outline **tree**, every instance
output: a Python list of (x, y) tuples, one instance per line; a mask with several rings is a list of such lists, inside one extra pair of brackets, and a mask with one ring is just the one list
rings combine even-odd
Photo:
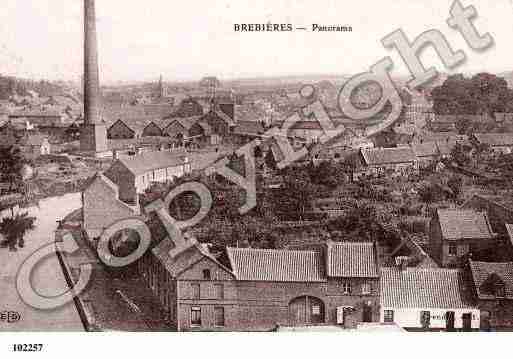
[(2, 233), (5, 239), (0, 245), (9, 247), (10, 251), (15, 251), (17, 246), (23, 249), (24, 245), (24, 238), (27, 232), (32, 230), (36, 227), (34, 223), (36, 219), (35, 217), (29, 217), (27, 212), (23, 213), (18, 213), (11, 217), (4, 217), (0, 223), (0, 233)]
[(20, 185), (23, 181), (23, 170), (26, 164), (28, 164), (27, 160), (24, 157), (18, 147), (14, 146), (8, 147), (0, 147), (0, 180), (5, 183), (8, 183), (10, 188), (9, 191), (17, 191), (20, 189)]
[(465, 166), (469, 164), (470, 162), (470, 156), (469, 154), (472, 148), (470, 148), (470, 147), (457, 142), (451, 151), (450, 156), (453, 161), (459, 166)]
[(461, 193), (463, 182), (462, 178), (460, 176), (454, 175), (449, 178), (447, 182), (447, 186), (450, 188), (453, 193), (455, 198), (459, 197)]
[(311, 201), (319, 195), (320, 187), (312, 183), (308, 173), (305, 169), (297, 167), (288, 167), (283, 172), (284, 184), (280, 189), (275, 192), (275, 196), (272, 198), (275, 211), (283, 214), (285, 213), (292, 217), (298, 215), (301, 220), (304, 214), (311, 206)]
[(20, 203), (27, 202), (29, 194), (27, 190), (27, 186), (21, 185), (24, 183), (23, 178), (23, 172), (27, 162), (17, 147), (12, 146), (10, 147), (0, 147), (0, 180), (8, 185), (10, 194), (15, 194), (19, 195), (20, 199), (9, 204), (11, 211), (11, 217), (4, 217), (0, 223), (0, 231), (4, 236), (4, 241), (0, 244), (3, 246), (8, 246), (10, 250), (16, 250), (17, 246), (21, 248), (24, 247), (24, 237), (27, 231), (34, 229), (35, 217), (28, 217), (28, 213), (14, 213), (14, 207)]
[(342, 166), (338, 166), (329, 161), (324, 161), (316, 165), (312, 163), (308, 169), (312, 183), (319, 185), (326, 186), (329, 188), (334, 188), (341, 184), (345, 183), (346, 179), (346, 175), (344, 170)]
[(507, 83), (504, 79), (495, 75), (487, 73), (480, 73), (470, 78), (466, 78), (461, 74), (449, 76), (443, 84), (433, 89), (432, 93), (434, 113), (442, 115), (447, 114), (463, 115), (466, 114), (487, 114), (491, 115), (495, 112), (504, 112), (510, 109), (511, 105), (510, 101), (513, 97), (513, 90), (508, 88)]

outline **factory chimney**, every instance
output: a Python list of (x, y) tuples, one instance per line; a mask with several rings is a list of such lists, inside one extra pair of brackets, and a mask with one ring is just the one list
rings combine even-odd
[(96, 27), (95, 0), (84, 0), (84, 101), (84, 123), (81, 130), (80, 139), (80, 145), (81, 151), (89, 153), (97, 157), (105, 155), (108, 151), (107, 142), (106, 126), (103, 122), (100, 115), (101, 107), (100, 82), (99, 80), (98, 55)]

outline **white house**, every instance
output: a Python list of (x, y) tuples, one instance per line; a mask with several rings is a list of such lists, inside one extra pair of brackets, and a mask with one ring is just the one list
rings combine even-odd
[(384, 323), (394, 323), (407, 330), (464, 330), (468, 331), (480, 329), (480, 310), (467, 302), (467, 295), (463, 288), (462, 273), (456, 269), (434, 268), (409, 268), (387, 267), (381, 269), (380, 321)]
[(134, 156), (122, 157), (116, 160), (108, 170), (103, 174), (119, 187), (119, 199), (129, 204), (136, 203), (138, 194), (144, 193), (145, 190), (150, 187), (152, 183), (159, 182), (163, 183), (191, 172), (191, 164), (188, 157), (168, 151), (153, 151), (142, 153)]

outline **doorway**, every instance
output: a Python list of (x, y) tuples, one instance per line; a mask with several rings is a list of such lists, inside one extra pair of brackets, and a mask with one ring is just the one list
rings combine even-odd
[(472, 327), (471, 323), (472, 319), (472, 314), (470, 313), (465, 313), (462, 315), (463, 327), (463, 331), (471, 331)]
[(449, 331), (454, 331), (455, 321), (455, 312), (451, 311), (447, 311), (449, 312), (446, 312), (446, 330)]
[(291, 324), (298, 325), (302, 325), (317, 324), (324, 323), (325, 319), (324, 318), (325, 309), (324, 311), (324, 303), (319, 298), (308, 296), (302, 296), (292, 300), (289, 304), (289, 312), (290, 320)]
[(363, 307), (363, 322), (368, 323), (372, 322), (372, 308), (370, 305), (366, 304)]

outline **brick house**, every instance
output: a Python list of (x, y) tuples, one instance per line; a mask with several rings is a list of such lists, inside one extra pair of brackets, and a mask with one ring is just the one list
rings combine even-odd
[(28, 110), (26, 111), (16, 111), (9, 114), (9, 119), (14, 122), (19, 121), (27, 122), (38, 127), (59, 127), (63, 125), (65, 121), (69, 117), (65, 114), (57, 111), (47, 110), (49, 111), (41, 110)]
[(188, 140), (192, 136), (190, 131), (192, 127), (200, 118), (200, 116), (195, 116), (191, 117), (177, 118), (168, 119), (166, 124), (163, 125), (163, 131), (164, 135), (168, 136), (177, 141), (183, 142)]
[(496, 329), (505, 328), (513, 328), (513, 262), (498, 263), (492, 262), (479, 262), (470, 260), (469, 264), (476, 303), (481, 312), (481, 325), (482, 329), (487, 330), (492, 328)]
[(206, 248), (188, 238), (173, 244), (171, 250), (153, 250), (140, 261), (138, 267), (169, 315), (170, 324), (178, 330), (195, 330), (266, 331), (275, 329), (278, 325), (301, 326), (331, 324), (354, 328), (358, 322), (377, 322), (379, 318), (378, 308), (379, 276), (374, 245), (370, 243), (351, 243), (327, 244), (320, 250), (285, 250), (226, 248), (231, 268), (225, 267), (209, 254)]
[(176, 110), (172, 113), (171, 117), (184, 117), (182, 118), (197, 116), (201, 116), (204, 114), (203, 107), (198, 101), (192, 98), (186, 98), (181, 101)]
[(218, 109), (210, 111), (201, 118), (201, 121), (207, 123), (211, 130), (212, 135), (211, 136), (213, 145), (220, 143), (223, 139), (228, 137), (233, 131), (236, 125), (234, 119), (229, 117), (226, 113)]
[(101, 173), (98, 173), (89, 179), (82, 194), (82, 218), (83, 228), (90, 240), (92, 240), (99, 237), (105, 228), (108, 228), (113, 222), (139, 214), (138, 205), (130, 206), (119, 199), (119, 189), (117, 185)]
[(506, 224), (513, 224), (513, 209), (510, 204), (504, 202), (504, 196), (491, 196), (476, 194), (474, 194), (460, 207), (464, 209), (472, 209), (487, 213), (490, 224), (494, 233), (497, 233), (501, 236), (509, 236), (507, 231)]
[(414, 172), (418, 169), (418, 161), (414, 152), (410, 146), (403, 146), (405, 147), (383, 148), (361, 148), (359, 154), (359, 160), (360, 164), (355, 172), (355, 176), (359, 177), (363, 175), (371, 175), (375, 176), (388, 174), (394, 176), (405, 175), (409, 173)]
[(142, 137), (160, 137), (164, 136), (164, 135), (163, 131), (159, 125), (156, 121), (150, 121), (144, 128), (142, 131)]
[(129, 204), (137, 203), (138, 194), (143, 193), (154, 182), (165, 182), (173, 180), (176, 177), (180, 177), (191, 171), (191, 165), (188, 158), (184, 156), (175, 154), (169, 151), (152, 151), (143, 153), (133, 156), (129, 156), (118, 158), (104, 174), (108, 178), (119, 187), (119, 199)]
[(472, 303), (471, 298), (465, 289), (465, 283), (463, 273), (456, 269), (434, 268), (410, 268), (386, 267), (381, 269), (380, 289), (380, 321), (386, 323), (394, 323), (407, 330), (475, 330), (479, 329), (480, 317), (479, 311)]
[(436, 161), (441, 155), (436, 142), (422, 142), (420, 143), (413, 143), (411, 146), (413, 151), (417, 158), (419, 165), (424, 166), (428, 165)]
[(133, 129), (124, 121), (120, 119), (116, 121), (107, 129), (107, 138), (110, 139), (131, 139), (136, 137), (136, 133), (134, 129)]
[(34, 133), (25, 135), (21, 140), (20, 143), (22, 147), (24, 156), (31, 159), (35, 159), (43, 155), (49, 155), (51, 152), (51, 146), (47, 136), (40, 134), (35, 134)]
[(473, 135), (477, 141), (481, 144), (485, 144), (490, 146), (492, 150), (505, 154), (509, 154), (512, 153), (513, 147), (513, 133), (477, 133)]
[(243, 144), (260, 137), (264, 134), (265, 130), (262, 123), (257, 121), (238, 121), (232, 132), (234, 137), (236, 137), (236, 142)]
[(492, 248), (491, 252), (485, 257), (486, 261), (502, 262), (513, 261), (513, 210), (510, 199), (504, 196), (496, 196), (475, 194), (466, 201), (460, 208), (471, 209), (487, 213), (488, 218), (493, 232), (497, 234), (497, 247)]
[(473, 210), (461, 209), (438, 209), (435, 215), (430, 222), (430, 243), (434, 259), (443, 267), (456, 266), (460, 265), (463, 258), (474, 253), (495, 247), (497, 243), (496, 239), (497, 235), (493, 232), (486, 213)]

